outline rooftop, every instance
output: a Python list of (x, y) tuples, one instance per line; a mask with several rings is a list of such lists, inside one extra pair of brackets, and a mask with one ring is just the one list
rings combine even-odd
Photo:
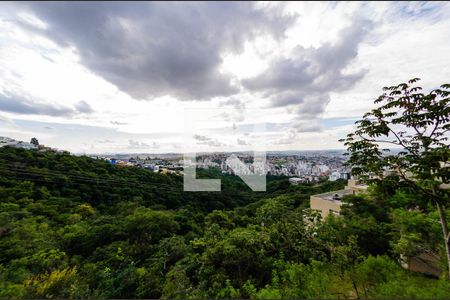
[(313, 197), (317, 197), (328, 201), (339, 202), (340, 202), (343, 196), (353, 194), (353, 191), (349, 189), (344, 189), (346, 190), (339, 190), (325, 193), (314, 195), (313, 196)]

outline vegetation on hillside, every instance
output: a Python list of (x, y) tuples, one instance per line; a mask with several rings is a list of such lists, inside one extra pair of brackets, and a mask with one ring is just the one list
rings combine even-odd
[[(354, 204), (344, 209), (344, 217), (327, 219), (319, 223), (317, 214), (309, 211), (309, 195), (342, 188), (345, 183), (341, 181), (314, 186), (306, 185), (291, 186), (286, 178), (270, 178), (267, 193), (252, 193), (236, 176), (223, 176), (217, 170), (199, 171), (202, 177), (221, 177), (224, 191), (220, 193), (182, 193), (182, 177), (168, 174), (156, 174), (139, 168), (118, 168), (103, 161), (69, 155), (8, 148), (0, 148), (0, 294), (2, 298), (283, 298), (335, 298), (339, 297), (382, 298), (442, 298), (450, 296), (450, 284), (444, 280), (431, 279), (402, 269), (398, 262), (399, 253), (404, 246), (406, 233), (419, 246), (440, 251), (438, 216), (423, 199), (393, 189), (375, 190), (369, 195), (351, 197), (346, 200)], [(411, 198), (423, 206), (423, 213), (405, 210), (411, 205)]]
[[(324, 220), (308, 207), (310, 195), (344, 188), (345, 181), (323, 182), (318, 185), (290, 185), (287, 178), (269, 177), (267, 192), (254, 194), (238, 177), (221, 174), (219, 170), (199, 170), (199, 177), (222, 179), (222, 192), (182, 192), (182, 177), (169, 174), (158, 174), (139, 168), (119, 168), (104, 161), (58, 153), (31, 151), (4, 147), (0, 149), (0, 298), (242, 298), (261, 299), (302, 298), (379, 298), (414, 299), (450, 298), (450, 282), (445, 273), (439, 278), (402, 269), (400, 256), (410, 257), (425, 252), (439, 256), (442, 270), (446, 269), (449, 251), (448, 216), (448, 191), (440, 184), (449, 183), (449, 151), (447, 139), (450, 115), (448, 84), (426, 95), (413, 85), (415, 80), (389, 88), (375, 103), (381, 105), (358, 122), (358, 129), (345, 140), (350, 156), (349, 162), (354, 172), (372, 185), (367, 194), (346, 196), (340, 217), (331, 215)], [(386, 142), (403, 147), (403, 151), (392, 154), (380, 149), (380, 142)]]

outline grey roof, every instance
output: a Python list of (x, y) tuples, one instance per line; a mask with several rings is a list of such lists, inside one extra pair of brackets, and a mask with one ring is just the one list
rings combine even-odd
[(333, 199), (333, 198), (337, 194), (340, 199), (342, 196), (349, 195), (353, 194), (353, 191), (350, 189), (344, 189), (342, 190), (333, 191), (329, 192), (320, 194), (312, 195), (312, 197), (317, 197), (325, 200), (337, 202), (340, 202), (340, 200)]

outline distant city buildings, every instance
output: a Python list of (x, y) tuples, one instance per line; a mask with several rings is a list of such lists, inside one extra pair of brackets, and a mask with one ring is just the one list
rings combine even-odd
[[(339, 154), (333, 152), (327, 153), (321, 152), (320, 154), (300, 155), (272, 154), (267, 155), (265, 164), (259, 163), (255, 165), (253, 159), (253, 154), (249, 153), (235, 153), (240, 163), (231, 167), (226, 163), (231, 153), (213, 153), (199, 154), (196, 159), (196, 167), (202, 169), (216, 168), (221, 170), (222, 174), (246, 174), (254, 173), (266, 175), (291, 177), (289, 181), (292, 184), (307, 183), (314, 183), (324, 179), (328, 179), (333, 181), (339, 179), (350, 179), (350, 173), (344, 165), (345, 157)], [(96, 157), (105, 160), (114, 165), (125, 167), (133, 166), (139, 167), (157, 172), (181, 173), (185, 163), (192, 165), (191, 161), (185, 161), (181, 155), (176, 156), (164, 157), (164, 155), (152, 157), (129, 156), (120, 158), (114, 157)]]
[(37, 141), (38, 140), (34, 139), (34, 143), (28, 142), (20, 141), (7, 137), (0, 137), (0, 147), (4, 147), (7, 146), (15, 148), (19, 148), (29, 150), (47, 151), (58, 152), (68, 152), (63, 150), (59, 150), (55, 148), (48, 147), (44, 145), (40, 145)]
[(145, 169), (150, 171), (162, 173), (171, 173), (180, 174), (183, 169), (182, 161), (180, 158), (170, 159), (153, 158), (149, 157), (142, 158), (138, 156), (134, 157), (133, 156), (121, 157), (122, 158), (103, 156), (91, 156), (91, 158), (100, 159), (104, 160), (115, 166), (120, 167), (136, 167)]
[[(333, 172), (337, 172), (336, 180), (341, 178), (346, 180), (350, 177), (349, 172), (344, 165), (345, 160), (343, 156), (333, 153), (328, 155), (321, 153), (321, 154), (305, 156), (299, 155), (273, 154), (268, 154), (265, 166), (257, 166), (258, 173), (277, 176), (295, 177), (290, 181), (293, 185), (302, 182), (314, 182), (328, 177)], [(234, 170), (226, 163), (229, 153), (215, 153), (197, 156), (197, 168), (210, 168), (219, 167), (223, 173), (234, 174)], [(253, 156), (250, 154), (240, 153), (235, 155), (240, 159), (250, 172), (255, 172), (253, 161)]]
[[(229, 153), (207, 153), (199, 154), (196, 158), (196, 167), (202, 169), (216, 168), (221, 170), (222, 174), (235, 174), (236, 171), (240, 174), (255, 173), (263, 175), (290, 177), (289, 182), (294, 185), (301, 183), (314, 183), (326, 179), (333, 181), (340, 179), (350, 179), (350, 173), (344, 163), (346, 158), (340, 152), (332, 151), (319, 151), (306, 154), (267, 153), (265, 164), (261, 163), (254, 164), (253, 157), (253, 153), (235, 153), (240, 162), (232, 168), (226, 163), (231, 154)], [(182, 155), (178, 154), (171, 154), (149, 155), (145, 154), (135, 155), (117, 154), (112, 156), (104, 155), (92, 155), (91, 158), (102, 159), (118, 167), (137, 167), (146, 169), (151, 171), (158, 172), (182, 174), (184, 166), (184, 160)], [(7, 146), (32, 150), (45, 151), (62, 152), (62, 151), (42, 145), (34, 137), (30, 143), (16, 140), (6, 137), (0, 137), (0, 147)]]

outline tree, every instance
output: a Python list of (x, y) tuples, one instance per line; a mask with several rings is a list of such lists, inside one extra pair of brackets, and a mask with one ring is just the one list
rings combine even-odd
[(37, 138), (33, 137), (30, 142), (32, 144), (36, 146), (39, 146), (39, 143)]
[[(420, 78), (413, 78), (406, 83), (384, 88), (384, 93), (374, 101), (378, 107), (365, 114), (362, 120), (356, 121), (357, 129), (342, 140), (347, 148), (347, 153), (350, 157), (348, 163), (352, 168), (352, 173), (364, 180), (376, 185), (381, 184), (388, 174), (393, 174), (400, 177), (402, 184), (406, 183), (407, 187), (419, 195), (424, 196), (438, 208), (447, 258), (448, 270), (450, 277), (450, 236), (445, 211), (449, 204), (449, 192), (446, 186), (450, 181), (449, 159), (450, 153), (448, 138), (450, 127), (450, 84), (445, 84), (427, 94), (421, 92), (422, 88), (414, 85)], [(393, 151), (381, 148), (382, 144), (398, 148)]]

